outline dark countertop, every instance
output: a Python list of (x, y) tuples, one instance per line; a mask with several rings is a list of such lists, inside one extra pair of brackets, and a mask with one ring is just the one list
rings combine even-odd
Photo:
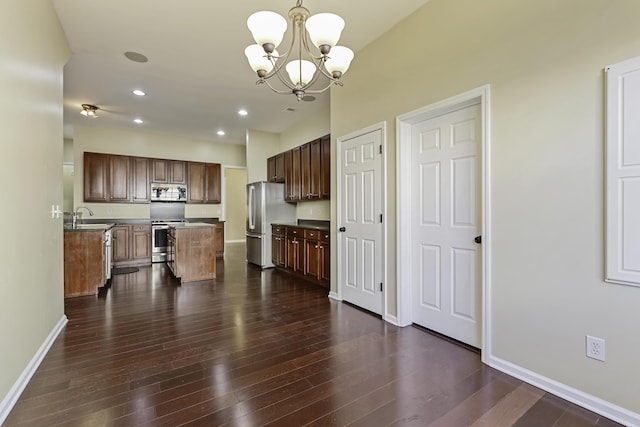
[(210, 228), (215, 228), (217, 227), (216, 223), (196, 222), (184, 222), (186, 223), (177, 224), (173, 224), (169, 226), (170, 228), (179, 229), (201, 228), (212, 227)]
[(300, 219), (295, 222), (273, 222), (272, 225), (278, 225), (288, 227), (296, 227), (309, 229), (324, 230), (330, 230), (330, 221), (312, 220), (308, 220)]

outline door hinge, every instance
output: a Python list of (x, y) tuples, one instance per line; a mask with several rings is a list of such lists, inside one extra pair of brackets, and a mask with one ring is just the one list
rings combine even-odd
[(380, 292), (383, 292), (383, 284), (381, 281), (380, 286)]
[(382, 154), (382, 145), (379, 145), (379, 154)]

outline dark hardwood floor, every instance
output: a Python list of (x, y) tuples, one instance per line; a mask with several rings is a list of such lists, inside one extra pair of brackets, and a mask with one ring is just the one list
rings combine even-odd
[(432, 426), (609, 426), (619, 425), (481, 364), (479, 354), (414, 327), (396, 328), (361, 310), (328, 299), (326, 290), (272, 270), (263, 271), (244, 264), (244, 245), (228, 245), (224, 262), (219, 261), (217, 280), (179, 285), (161, 263), (142, 268), (137, 273), (114, 276), (111, 287), (97, 296), (66, 299), (67, 324), (6, 421), (5, 426), (131, 426), (135, 425), (254, 426), (332, 426), (336, 425), (377, 426), (397, 425)]

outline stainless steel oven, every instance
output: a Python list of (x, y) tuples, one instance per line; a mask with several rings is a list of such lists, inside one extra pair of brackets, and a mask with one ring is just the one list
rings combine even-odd
[(171, 225), (180, 224), (185, 221), (175, 220), (177, 221), (152, 221), (152, 263), (161, 262), (166, 262), (169, 247), (168, 240), (168, 230)]

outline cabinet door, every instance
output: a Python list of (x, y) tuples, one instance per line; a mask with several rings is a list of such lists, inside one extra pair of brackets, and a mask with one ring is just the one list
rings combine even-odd
[(132, 225), (132, 247), (131, 251), (132, 259), (138, 260), (143, 259), (151, 259), (151, 226), (146, 224), (144, 225)]
[(309, 143), (310, 148), (309, 161), (309, 178), (310, 182), (308, 199), (315, 200), (320, 199), (321, 185), (321, 140), (317, 139)]
[(268, 182), (277, 182), (276, 179), (276, 156), (272, 156), (267, 159), (267, 178)]
[(302, 241), (296, 237), (286, 237), (286, 246), (287, 244), (286, 252), (287, 256), (286, 261), (286, 268), (291, 270), (294, 272), (303, 272), (303, 263), (302, 265), (304, 250), (304, 245), (301, 245)]
[(150, 202), (150, 180), (149, 165), (150, 159), (138, 157), (132, 157), (132, 201), (135, 203), (145, 203)]
[(311, 157), (311, 149), (310, 143), (300, 146), (300, 173), (301, 181), (300, 200), (306, 200), (310, 199), (311, 195), (311, 171), (310, 167)]
[(284, 164), (285, 162), (284, 157), (284, 153), (281, 153), (275, 156), (275, 182), (285, 182), (285, 168)]
[(296, 147), (285, 152), (285, 201), (300, 201), (301, 185), (301, 177), (300, 173), (301, 171), (300, 164), (301, 166), (300, 147)]
[(171, 183), (180, 184), (187, 184), (187, 162), (183, 161), (177, 161), (173, 160), (169, 162), (170, 172), (170, 176), (169, 178)]
[(118, 262), (126, 261), (130, 260), (130, 243), (129, 238), (131, 229), (131, 225), (119, 225), (112, 228), (112, 242), (113, 260), (114, 264)]
[(204, 203), (205, 199), (205, 163), (189, 162), (188, 165), (188, 203)]
[(151, 181), (159, 183), (168, 183), (170, 179), (169, 161), (164, 159), (151, 159)]
[(330, 261), (329, 242), (318, 242), (318, 267), (319, 279), (324, 282), (328, 283), (330, 279)]
[(221, 203), (221, 165), (216, 163), (207, 163), (205, 166), (205, 203), (212, 203), (216, 204)]
[(131, 166), (130, 168), (131, 160), (129, 156), (111, 155), (109, 157), (109, 183), (110, 185), (109, 200), (113, 202), (131, 202)]
[(318, 255), (318, 242), (315, 240), (311, 240), (305, 239), (304, 242), (305, 249), (304, 253), (305, 265), (304, 271), (305, 275), (309, 276), (316, 279), (319, 277), (318, 264), (319, 260)]
[(108, 195), (109, 191), (108, 186), (108, 155), (99, 153), (93, 153), (85, 152), (83, 164), (84, 172), (84, 202), (104, 202), (108, 201)]
[(330, 178), (331, 173), (330, 169), (331, 165), (330, 154), (330, 135), (327, 135), (321, 138), (320, 147), (320, 155), (321, 159), (320, 170), (320, 195), (321, 199), (330, 199)]

